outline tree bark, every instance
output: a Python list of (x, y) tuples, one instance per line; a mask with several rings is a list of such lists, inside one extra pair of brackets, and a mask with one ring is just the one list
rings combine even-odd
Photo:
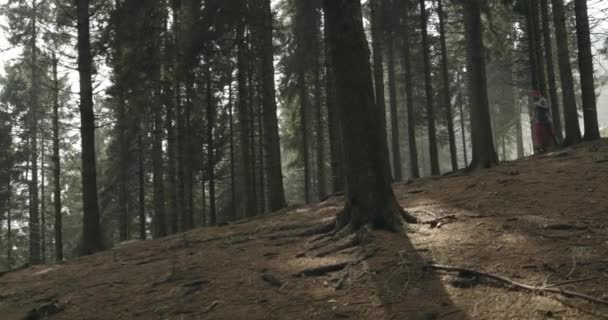
[[(139, 133), (138, 140), (138, 198), (139, 220), (139, 236), (140, 240), (146, 240), (146, 221), (145, 198), (145, 174), (144, 149), (143, 142), (142, 133)], [(127, 240), (131, 237), (128, 231), (127, 236)], [(126, 230), (129, 230), (128, 226)]]
[(428, 21), (425, 3), (426, 0), (419, 0), (420, 6), (420, 14), (422, 34), (422, 48), (423, 52), (425, 84), (426, 103), (428, 134), (429, 150), (431, 170), (431, 174), (434, 176), (441, 174), (439, 164), (436, 131), (433, 89), (430, 51), (427, 27)]
[(61, 184), (60, 143), (59, 120), (59, 110), (60, 106), (59, 97), (58, 64), (58, 60), (54, 51), (52, 52), (53, 73), (53, 116), (52, 120), (53, 132), (53, 155), (52, 159), (53, 165), (53, 191), (54, 213), (54, 231), (55, 253), (55, 262), (63, 262), (63, 243), (62, 220)]
[(408, 139), (410, 163), (410, 177), (416, 179), (420, 177), (420, 170), (418, 160), (418, 154), (416, 138), (416, 123), (414, 106), (414, 88), (411, 64), (412, 57), (411, 56), (409, 30), (409, 1), (404, 1), (403, 10), (403, 25), (401, 29), (403, 40), (403, 59), (405, 82), (407, 112), (408, 132)]
[(317, 187), (318, 199), (324, 199), (327, 194), (326, 184), (327, 184), (325, 160), (325, 123), (323, 113), (322, 78), (321, 80), (322, 66), (321, 59), (323, 55), (323, 51), (321, 33), (321, 18), (319, 8), (315, 8), (314, 23), (314, 50), (315, 54), (313, 67), (314, 79), (315, 110), (316, 122), (316, 126), (317, 176)]
[(273, 21), (270, 0), (260, 0), (262, 15), (262, 51), (261, 58), (263, 112), (264, 134), (265, 160), (265, 165), (267, 181), (269, 206), (270, 211), (275, 211), (283, 208), (286, 204), (284, 192), (280, 145), (278, 123), (274, 76), (275, 72), (274, 67), (273, 26)]
[(395, 68), (396, 68), (394, 39), (394, 35), (391, 31), (387, 36), (386, 40), (387, 46), (387, 54), (389, 93), (389, 98), (391, 122), (392, 161), (393, 165), (393, 177), (395, 181), (401, 181), (403, 180), (400, 144), (399, 123), (398, 110)]
[(361, 5), (358, 0), (324, 0), (325, 14), (329, 15), (327, 28), (329, 35), (333, 65), (336, 78), (337, 95), (345, 154), (346, 196), (346, 205), (339, 227), (349, 224), (355, 229), (368, 225), (378, 229), (396, 230), (400, 225), (400, 216), (402, 210), (395, 197), (391, 185), (390, 166), (386, 133), (381, 121), (382, 110), (376, 106), (367, 43), (362, 24)]
[[(327, 30), (324, 30), (324, 38), (326, 82), (326, 104), (328, 116), (328, 127), (330, 150), (332, 181), (332, 194), (344, 191), (344, 174), (342, 166), (343, 160), (343, 153), (341, 133), (338, 112), (336, 93), (335, 77), (333, 71), (333, 64), (330, 49), (329, 39)], [(324, 26), (328, 26), (327, 15), (323, 15), (324, 19)]]
[(236, 171), (235, 150), (234, 131), (233, 98), (233, 84), (232, 75), (233, 71), (231, 67), (229, 78), (229, 99), (228, 103), (229, 125), (229, 143), (230, 165), (230, 186), (231, 206), (227, 220), (230, 221), (236, 220), (237, 216), (236, 199), (236, 192), (235, 177)]
[(559, 141), (563, 140), (562, 126), (560, 114), (560, 102), (558, 97), (556, 76), (555, 71), (555, 65), (553, 53), (553, 48), (551, 36), (550, 20), (548, 0), (540, 0), (542, 25), (543, 32), (546, 64), (549, 95), (551, 106), (553, 125), (556, 137)]
[(31, 78), (30, 97), (31, 133), (31, 148), (30, 152), (31, 160), (31, 180), (29, 186), (30, 199), (29, 208), (29, 227), (30, 231), (29, 236), (29, 255), (30, 264), (35, 265), (41, 263), (40, 240), (39, 202), (38, 179), (38, 127), (39, 123), (38, 114), (39, 110), (38, 101), (38, 85), (37, 62), (37, 55), (38, 51), (37, 44), (37, 0), (32, 0), (32, 11), (31, 57)]
[(439, 29), (441, 48), (441, 72), (443, 85), (442, 102), (446, 112), (446, 119), (449, 139), (450, 155), (452, 166), (452, 170), (454, 171), (458, 170), (458, 163), (456, 143), (453, 119), (453, 114), (451, 102), (451, 95), (448, 65), (447, 45), (446, 41), (443, 2), (442, 0), (438, 0), (437, 5), (437, 13), (439, 17)]
[(102, 238), (98, 203), (95, 146), (95, 119), (93, 107), (92, 66), (92, 59), (91, 54), (89, 21), (90, 17), (89, 10), (89, 0), (77, 0), (78, 52), (78, 67), (80, 78), (80, 97), (82, 160), (82, 183), (83, 187), (82, 191), (83, 203), (83, 235), (80, 253), (86, 255), (100, 251), (104, 249)]
[(153, 169), (153, 190), (154, 214), (152, 223), (153, 229), (153, 233), (155, 238), (163, 237), (167, 235), (167, 225), (165, 209), (164, 171), (163, 150), (163, 141), (164, 137), (163, 130), (163, 115), (162, 117), (163, 106), (162, 102), (163, 96), (161, 78), (161, 58), (162, 42), (161, 44), (163, 21), (165, 18), (160, 14), (164, 11), (160, 7), (155, 8), (156, 14), (154, 26), (155, 30), (154, 49), (152, 68), (153, 84), (152, 95), (153, 139), (152, 163)]
[(250, 124), (250, 115), (248, 103), (248, 97), (247, 76), (248, 72), (247, 53), (248, 50), (245, 41), (245, 21), (242, 20), (238, 23), (236, 32), (237, 52), (237, 66), (238, 106), (238, 114), (240, 130), (240, 140), (241, 158), (243, 171), (242, 182), (244, 190), (243, 199), (245, 215), (247, 217), (255, 216), (256, 203), (253, 194), (253, 188), (252, 173), (253, 169), (251, 163), (251, 148), (250, 133), (251, 129)]
[(211, 226), (215, 226), (217, 222), (216, 208), (215, 189), (215, 143), (213, 129), (214, 131), (216, 116), (216, 106), (213, 97), (211, 78), (211, 71), (207, 69), (206, 79), (207, 103), (206, 121), (207, 123), (207, 176), (209, 180), (209, 223)]
[(310, 151), (309, 132), (310, 128), (309, 119), (309, 110), (311, 109), (308, 89), (307, 72), (309, 65), (306, 65), (310, 59), (310, 55), (307, 51), (311, 49), (307, 40), (310, 33), (310, 24), (308, 10), (313, 7), (309, 2), (303, 1), (295, 1), (296, 14), (295, 17), (296, 28), (295, 32), (296, 42), (296, 54), (298, 57), (297, 76), (296, 74), (300, 106), (301, 148), (304, 173), (304, 194), (305, 202), (309, 203), (312, 201), (310, 157)]
[(373, 77), (375, 93), (375, 102), (377, 106), (381, 111), (381, 122), (384, 128), (386, 128), (386, 105), (384, 79), (383, 45), (382, 41), (383, 37), (382, 16), (382, 2), (387, 0), (370, 0), (371, 20), (371, 35), (372, 41)]
[(584, 141), (590, 141), (600, 139), (596, 100), (593, 55), (591, 45), (589, 21), (587, 4), (587, 0), (575, 0), (576, 28), (577, 32), (578, 56), (581, 84), (584, 122)]
[(481, 5), (479, 0), (463, 0), (467, 62), (467, 66), (469, 81), (471, 112), (472, 144), (473, 145), (472, 162), (469, 168), (473, 169), (494, 167), (498, 163), (493, 141), (489, 106), (485, 68), (485, 52), (483, 44), (483, 27), (481, 19)]
[(565, 131), (565, 136), (563, 144), (566, 146), (580, 142), (582, 139), (581, 135), (574, 89), (574, 84), (570, 59), (568, 41), (568, 33), (566, 27), (563, 0), (552, 0), (553, 8), (553, 14), (557, 45), (559, 67), (564, 107)]

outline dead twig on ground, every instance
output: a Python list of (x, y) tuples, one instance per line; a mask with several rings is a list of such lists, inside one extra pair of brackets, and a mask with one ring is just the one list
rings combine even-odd
[(460, 267), (435, 264), (431, 264), (424, 267), (433, 270), (439, 270), (443, 271), (464, 273), (481, 277), (496, 281), (524, 291), (543, 293), (551, 293), (561, 295), (570, 298), (576, 298), (584, 300), (588, 302), (605, 305), (608, 305), (608, 300), (605, 300), (574, 291), (564, 290), (558, 288), (547, 286), (537, 286), (520, 283), (505, 277), (472, 269)]
[(597, 276), (593, 276), (595, 277), (591, 277), (582, 279), (578, 279), (566, 281), (561, 282), (553, 284), (550, 284), (546, 286), (545, 287), (549, 288), (561, 286), (578, 283), (594, 280), (600, 278)]

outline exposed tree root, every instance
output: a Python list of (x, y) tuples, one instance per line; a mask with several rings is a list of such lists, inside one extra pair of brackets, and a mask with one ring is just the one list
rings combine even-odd
[(336, 225), (335, 221), (331, 219), (331, 221), (314, 226), (301, 231), (293, 232), (285, 232), (273, 234), (265, 237), (266, 238), (273, 240), (285, 238), (296, 237), (306, 237), (313, 236), (330, 232), (334, 230)]
[(497, 275), (466, 268), (442, 265), (432, 264), (426, 266), (427, 269), (447, 271), (450, 272), (458, 272), (485, 278), (507, 285), (520, 290), (539, 293), (549, 293), (561, 295), (570, 298), (578, 298), (593, 303), (605, 305), (608, 305), (608, 300), (606, 300), (594, 297), (578, 292), (560, 289), (550, 285), (546, 286), (535, 286), (517, 282), (505, 277)]
[(412, 224), (416, 224), (419, 222), (417, 218), (405, 210), (401, 210), (403, 219), (408, 223)]
[(349, 265), (355, 263), (352, 261), (346, 261), (348, 262), (343, 262), (314, 267), (305, 269), (293, 275), (295, 277), (316, 277), (326, 275), (327, 273), (334, 272), (342, 270)]
[[(316, 257), (324, 257), (337, 252), (369, 242), (370, 235), (367, 228), (363, 228), (353, 233), (352, 233), (340, 240), (330, 245), (326, 248), (315, 254)], [(347, 230), (348, 228), (342, 229)]]

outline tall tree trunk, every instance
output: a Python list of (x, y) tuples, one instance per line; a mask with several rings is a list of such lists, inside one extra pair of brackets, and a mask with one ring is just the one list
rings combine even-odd
[(517, 113), (516, 114), (516, 137), (517, 151), (518, 159), (524, 158), (525, 154), (524, 150), (523, 133), (523, 126), (521, 120), (521, 115), (522, 113), (521, 106), (518, 102), (516, 109)]
[(410, 177), (416, 179), (420, 177), (420, 170), (418, 160), (418, 152), (416, 140), (416, 123), (414, 106), (414, 90), (413, 77), (411, 63), (412, 59), (411, 55), (409, 31), (409, 1), (404, 1), (402, 10), (403, 22), (401, 29), (403, 40), (403, 59), (405, 82), (407, 112), (408, 132), (408, 139), (410, 163)]
[(249, 90), (248, 91), (247, 106), (249, 117), (249, 132), (250, 150), (249, 150), (251, 157), (250, 161), (251, 171), (251, 196), (253, 200), (254, 207), (252, 209), (252, 215), (258, 215), (260, 212), (260, 199), (258, 196), (258, 181), (257, 177), (258, 173), (256, 170), (258, 167), (258, 159), (256, 151), (256, 126), (255, 95), (259, 93), (258, 89), (254, 84), (254, 77), (256, 72), (255, 67), (255, 57), (256, 51), (255, 44), (252, 40), (252, 29), (247, 33), (248, 53), (248, 65), (247, 82)]
[(420, 4), (420, 14), (422, 33), (422, 45), (424, 65), (425, 85), (427, 120), (429, 149), (431, 172), (433, 176), (441, 174), (440, 173), (436, 132), (434, 102), (434, 98), (432, 79), (431, 61), (427, 27), (428, 21), (425, 3), (426, 0), (419, 0)]
[(327, 28), (330, 40), (332, 58), (336, 79), (337, 95), (345, 155), (346, 191), (346, 209), (339, 219), (338, 227), (348, 224), (355, 229), (368, 225), (381, 229), (396, 230), (400, 224), (402, 210), (395, 197), (392, 189), (388, 147), (385, 130), (381, 121), (382, 110), (376, 106), (367, 44), (362, 24), (361, 5), (358, 0), (324, 0), (324, 6), (329, 22)]
[(322, 77), (321, 79), (322, 67), (321, 59), (323, 55), (323, 50), (321, 34), (321, 17), (318, 8), (315, 8), (314, 31), (314, 49), (315, 53), (313, 68), (314, 82), (316, 127), (317, 175), (317, 182), (318, 199), (324, 199), (327, 195), (327, 191), (326, 186), (327, 182), (325, 160), (325, 122), (323, 116)]
[(568, 33), (566, 27), (563, 0), (552, 0), (553, 8), (553, 16), (556, 35), (559, 67), (564, 107), (565, 131), (564, 145), (568, 146), (582, 141), (578, 116), (572, 71), (570, 60), (568, 41)]
[[(526, 32), (528, 43), (528, 55), (530, 78), (530, 83), (533, 91), (536, 90), (540, 91), (541, 89), (538, 70), (538, 56), (536, 50), (537, 49), (535, 33), (535, 25), (533, 19), (533, 2), (526, 2), (526, 12), (525, 16), (526, 28)], [(529, 102), (527, 110), (528, 112), (531, 136), (534, 147), (536, 148), (534, 136), (535, 136), (534, 114), (533, 99), (531, 95), (528, 95), (528, 102)]]
[[(138, 138), (138, 198), (139, 220), (139, 237), (142, 241), (146, 239), (146, 222), (145, 199), (145, 169), (143, 143), (142, 133), (139, 133)], [(130, 237), (129, 233), (127, 233), (127, 239), (131, 238)]]
[(540, 16), (539, 15), (539, 1), (528, 1), (530, 20), (533, 27), (529, 31), (534, 38), (534, 45), (532, 50), (536, 56), (535, 57), (536, 64), (535, 65), (535, 70), (533, 70), (536, 74), (538, 81), (538, 87), (535, 89), (540, 91), (544, 97), (547, 97), (547, 83), (545, 75), (545, 60), (543, 54), (543, 38), (541, 32)]
[(389, 92), (389, 98), (391, 122), (391, 135), (392, 149), (393, 171), (393, 177), (395, 181), (401, 181), (403, 180), (400, 142), (398, 108), (397, 98), (396, 79), (395, 71), (396, 67), (393, 34), (391, 32), (386, 39), (387, 47), (388, 76)]
[(87, 255), (103, 250), (103, 245), (98, 204), (95, 147), (95, 119), (93, 107), (92, 64), (92, 60), (90, 44), (89, 13), (89, 0), (77, 0), (78, 50), (78, 68), (80, 76), (80, 99), (82, 158), (82, 181), (83, 187), (82, 191), (83, 203), (83, 230), (81, 250), (81, 255)]
[(53, 116), (52, 120), (53, 130), (53, 155), (52, 159), (53, 165), (53, 172), (54, 226), (55, 258), (56, 262), (60, 262), (63, 261), (63, 243), (62, 220), (61, 184), (60, 178), (61, 176), (60, 153), (59, 117), (59, 97), (58, 64), (58, 60), (54, 52), (52, 53), (53, 73)]
[(258, 137), (259, 178), (258, 180), (259, 190), (259, 195), (260, 209), (259, 213), (266, 213), (267, 207), (266, 201), (267, 197), (265, 167), (264, 144), (263, 138), (265, 135), (265, 129), (263, 125), (263, 111), (262, 90), (261, 77), (260, 70), (258, 70), (258, 75), (256, 80), (258, 89), (257, 90), (257, 115)]
[(237, 220), (236, 194), (235, 176), (236, 172), (235, 151), (234, 131), (233, 98), (233, 84), (232, 75), (234, 70), (231, 68), (229, 76), (229, 99), (228, 103), (229, 125), (229, 143), (230, 165), (230, 189), (231, 203), (229, 215), (227, 219), (229, 221)]
[(183, 176), (184, 182), (184, 208), (186, 221), (185, 225), (187, 230), (194, 228), (194, 211), (193, 204), (194, 176), (193, 168), (196, 162), (194, 140), (192, 125), (192, 115), (194, 107), (193, 100), (195, 96), (194, 87), (194, 82), (195, 78), (194, 71), (189, 68), (194, 68), (194, 62), (189, 62), (187, 68), (191, 70), (186, 72), (185, 84), (186, 98), (184, 107), (183, 122), (183, 141), (184, 147), (182, 151), (184, 160)]
[(273, 23), (270, 0), (261, 0), (260, 4), (262, 9), (262, 40), (261, 47), (262, 53), (260, 57), (261, 61), (261, 73), (263, 108), (264, 138), (265, 156), (265, 164), (267, 181), (269, 206), (270, 211), (275, 211), (285, 206), (286, 202), (284, 193), (280, 143), (279, 136), (276, 98), (275, 94), (274, 67)]
[(465, 32), (467, 59), (467, 66), (469, 82), (471, 113), (472, 141), (473, 149), (471, 169), (480, 168), (489, 168), (497, 164), (497, 156), (495, 150), (493, 141), (487, 89), (486, 75), (485, 52), (483, 44), (483, 27), (481, 19), (481, 15), (480, 0), (464, 0), (463, 6), (464, 10)]
[(213, 131), (215, 126), (216, 110), (216, 106), (213, 97), (211, 78), (211, 72), (208, 67), (206, 76), (207, 108), (206, 116), (207, 132), (207, 176), (209, 180), (209, 206), (210, 210), (209, 215), (209, 222), (211, 226), (215, 226), (217, 222), (215, 191), (215, 143)]
[(41, 263), (46, 263), (46, 197), (46, 179), (45, 164), (46, 160), (44, 146), (44, 140), (41, 136), (40, 143), (40, 171), (41, 175), (40, 188), (41, 192), (40, 197), (40, 227), (41, 249)]
[(297, 77), (297, 83), (300, 106), (301, 143), (304, 173), (304, 196), (306, 204), (312, 202), (311, 171), (310, 164), (311, 164), (309, 135), (310, 127), (310, 118), (309, 111), (311, 108), (308, 87), (307, 72), (310, 66), (308, 64), (311, 59), (310, 49), (311, 43), (307, 41), (311, 33), (310, 11), (313, 6), (310, 2), (304, 1), (295, 1), (296, 14), (295, 15), (295, 21), (296, 55), (298, 56)]
[(252, 156), (251, 151), (250, 130), (251, 132), (250, 121), (250, 115), (248, 103), (248, 97), (247, 76), (248, 72), (247, 53), (248, 50), (245, 41), (245, 21), (242, 20), (238, 23), (236, 32), (237, 52), (237, 64), (238, 108), (238, 112), (240, 131), (240, 143), (242, 167), (243, 169), (242, 183), (244, 190), (243, 199), (245, 216), (251, 217), (255, 215), (256, 202), (253, 194), (252, 167), (251, 162)]
[(465, 120), (464, 105), (462, 99), (462, 94), (459, 89), (458, 95), (457, 98), (457, 104), (459, 109), (460, 117), (461, 132), (462, 140), (462, 144), (464, 160), (464, 167), (468, 167), (469, 163), (467, 145), (466, 133)]
[[(335, 77), (333, 71), (333, 64), (329, 47), (330, 47), (327, 29), (324, 29), (324, 38), (326, 82), (326, 103), (328, 122), (328, 128), (330, 151), (332, 182), (332, 193), (337, 193), (344, 190), (344, 174), (342, 166), (343, 162), (341, 136), (337, 102), (336, 97)], [(324, 19), (324, 26), (327, 27), (327, 15), (323, 15)]]
[(162, 16), (163, 10), (158, 2), (158, 7), (154, 8), (157, 12), (155, 17), (154, 28), (155, 37), (154, 44), (154, 60), (152, 63), (152, 71), (153, 83), (152, 96), (153, 140), (152, 160), (153, 172), (153, 192), (154, 212), (152, 224), (152, 231), (155, 238), (167, 236), (167, 222), (165, 214), (165, 193), (163, 151), (163, 103), (162, 81), (161, 76), (162, 72), (161, 59), (162, 41), (162, 31), (165, 17)]
[(576, 27), (577, 33), (578, 51), (578, 55), (581, 83), (584, 123), (584, 140), (589, 141), (600, 139), (597, 110), (596, 99), (593, 55), (591, 47), (590, 31), (587, 4), (587, 0), (575, 0)]
[(375, 104), (381, 111), (381, 122), (383, 127), (386, 128), (386, 106), (384, 78), (383, 46), (382, 39), (383, 39), (382, 14), (382, 2), (387, 0), (370, 0), (371, 18), (371, 32), (373, 57), (373, 77), (375, 93)]
[(163, 134), (162, 107), (160, 95), (160, 90), (158, 90), (153, 107), (154, 108), (153, 113), (153, 150), (152, 154), (153, 170), (154, 217), (153, 215), (154, 238), (162, 237), (167, 235), (167, 222), (165, 216), (165, 194), (164, 190), (163, 161)]
[(548, 0), (540, 0), (541, 11), (542, 27), (543, 31), (546, 65), (548, 82), (549, 96), (551, 104), (552, 119), (556, 137), (559, 141), (563, 140), (562, 126), (560, 114), (560, 102), (558, 97), (557, 86), (553, 53), (553, 48), (551, 36), (550, 20)]
[(29, 260), (32, 265), (41, 264), (40, 241), (39, 202), (38, 179), (38, 127), (39, 123), (38, 116), (39, 109), (38, 102), (38, 85), (37, 62), (37, 55), (38, 51), (37, 44), (37, 0), (32, 0), (32, 18), (31, 23), (32, 27), (31, 42), (31, 83), (30, 92), (31, 138), (31, 148), (30, 152), (31, 156), (31, 180), (29, 186), (30, 199), (29, 208), (29, 227), (30, 231), (29, 238)]
[(311, 195), (311, 187), (310, 164), (310, 157), (308, 135), (309, 126), (308, 122), (308, 114), (307, 110), (309, 109), (308, 94), (306, 87), (306, 77), (304, 71), (298, 71), (298, 82), (300, 98), (300, 112), (301, 132), (302, 138), (301, 145), (303, 156), (304, 182), (304, 197), (306, 203), (311, 203), (312, 200)]
[(443, 2), (442, 0), (438, 0), (437, 7), (437, 13), (439, 17), (439, 28), (441, 48), (441, 72), (443, 85), (442, 102), (446, 112), (446, 119), (448, 132), (452, 170), (454, 171), (458, 170), (458, 161), (456, 143), (453, 119), (453, 114), (451, 102), (451, 95), (448, 65), (447, 45), (446, 42)]
[(179, 33), (181, 20), (179, 18), (179, 3), (173, 0), (172, 5), (173, 18), (172, 31), (174, 36), (173, 43), (174, 48), (173, 57), (173, 77), (174, 83), (172, 84), (173, 94), (172, 103), (167, 106), (166, 122), (168, 163), (167, 165), (169, 196), (169, 205), (171, 233), (174, 234), (184, 229), (180, 222), (182, 213), (181, 206), (181, 196), (178, 191), (183, 191), (181, 187), (182, 186), (181, 179), (175, 177), (181, 177), (181, 158), (179, 155), (181, 144), (179, 131), (180, 123), (181, 95), (181, 84), (180, 80), (181, 70), (179, 46)]
[(7, 199), (6, 203), (7, 203), (6, 217), (7, 229), (6, 227), (7, 232), (6, 237), (6, 262), (8, 270), (12, 270), (12, 252), (13, 248), (12, 239), (12, 191), (11, 180), (11, 176), (9, 173), (9, 177), (7, 180), (7, 184), (6, 188), (7, 192)]

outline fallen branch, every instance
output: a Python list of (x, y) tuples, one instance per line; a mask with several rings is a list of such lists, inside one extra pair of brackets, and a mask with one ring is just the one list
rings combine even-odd
[(549, 286), (537, 286), (520, 283), (505, 277), (472, 269), (467, 268), (435, 264), (432, 264), (425, 266), (426, 269), (448, 271), (446, 272), (454, 272), (465, 273), (470, 275), (474, 275), (496, 281), (501, 283), (506, 284), (518, 289), (532, 292), (551, 293), (561, 295), (570, 298), (576, 298), (597, 304), (608, 305), (608, 300), (604, 300), (574, 291), (564, 290)]

